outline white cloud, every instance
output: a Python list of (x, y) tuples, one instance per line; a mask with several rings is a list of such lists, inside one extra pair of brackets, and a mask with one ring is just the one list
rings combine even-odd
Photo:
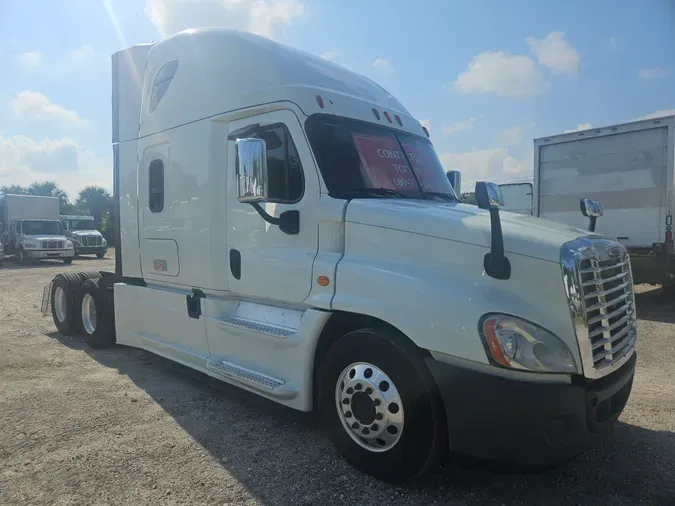
[(657, 79), (661, 78), (665, 76), (665, 71), (661, 68), (649, 68), (647, 69), (642, 69), (638, 72), (638, 76), (642, 79), (650, 80)]
[(394, 68), (393, 67), (388, 60), (389, 59), (379, 57), (374, 60), (372, 65), (376, 69), (380, 71), (385, 73), (390, 74), (394, 72)]
[(582, 123), (578, 124), (576, 128), (569, 130), (565, 130), (564, 133), (570, 133), (579, 131), (588, 130), (592, 128), (592, 124), (588, 123)]
[(83, 46), (71, 52), (71, 60), (74, 62), (82, 62), (87, 60), (91, 58), (94, 52), (92, 48), (87, 45), (83, 45)]
[(281, 38), (283, 27), (292, 24), (294, 20), (305, 13), (305, 4), (300, 0), (147, 0), (145, 10), (146, 15), (164, 38), (188, 28), (196, 28), (208, 26), (222, 26), (251, 32), (274, 39)]
[(558, 31), (553, 31), (547, 35), (544, 39), (538, 39), (531, 37), (525, 39), (532, 52), (538, 60), (540, 64), (547, 67), (556, 73), (567, 74), (573, 76), (577, 76), (580, 57), (579, 52), (566, 40), (564, 32)]
[(661, 118), (661, 117), (675, 115), (675, 109), (665, 109), (663, 110), (659, 110), (645, 115), (639, 118), (637, 118), (637, 120), (641, 120)]
[(490, 148), (460, 153), (444, 153), (440, 155), (440, 159), (446, 171), (451, 170), (461, 170), (464, 190), (468, 192), (475, 182), (491, 180), (500, 183), (510, 180), (519, 180), (532, 176), (532, 160), (525, 162), (513, 156), (504, 148)]
[(54, 180), (73, 197), (86, 185), (95, 184), (110, 189), (112, 185), (112, 176), (111, 163), (89, 151), (83, 150), (71, 139), (67, 138), (56, 140), (47, 138), (38, 140), (22, 135), (5, 138), (0, 131), (0, 185), (13, 184), (25, 185), (37, 180)]
[(30, 51), (17, 55), (17, 59), (21, 67), (28, 70), (40, 68), (42, 64), (42, 53), (39, 51)]
[(523, 97), (539, 94), (546, 89), (546, 85), (532, 58), (525, 55), (514, 55), (500, 51), (495, 52), (484, 52), (475, 57), (464, 72), (460, 74), (455, 82), (455, 88), (458, 92), (467, 94), (474, 93), (495, 93), (502, 96)]
[(496, 135), (496, 140), (498, 145), (503, 147), (507, 147), (515, 145), (520, 143), (523, 139), (524, 126), (517, 126), (512, 128), (499, 131)]
[(332, 61), (337, 59), (340, 55), (340, 51), (338, 50), (334, 50), (332, 51), (328, 51), (321, 54), (320, 56), (325, 59)]
[(444, 135), (450, 135), (457, 132), (471, 130), (473, 127), (476, 118), (469, 118), (469, 119), (462, 121), (449, 125), (443, 127), (443, 131)]
[(27, 90), (19, 93), (10, 103), (16, 115), (32, 119), (42, 119), (55, 118), (69, 123), (78, 124), (84, 124), (86, 121), (75, 112), (53, 103), (42, 93)]

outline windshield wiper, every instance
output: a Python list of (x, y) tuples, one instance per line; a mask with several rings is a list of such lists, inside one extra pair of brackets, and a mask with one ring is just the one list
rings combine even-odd
[(424, 191), (424, 195), (427, 196), (439, 197), (442, 198), (447, 201), (460, 201), (457, 197), (452, 194), (443, 192), (432, 192)]
[(393, 189), (386, 188), (380, 187), (382, 188), (358, 188), (342, 190), (336, 192), (336, 196), (375, 196), (398, 197), (408, 198), (403, 194)]

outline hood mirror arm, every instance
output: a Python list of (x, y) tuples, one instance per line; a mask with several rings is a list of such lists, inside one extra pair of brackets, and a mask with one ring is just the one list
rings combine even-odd
[(486, 273), (490, 276), (496, 279), (505, 280), (509, 279), (511, 275), (511, 266), (509, 261), (504, 252), (504, 242), (499, 211), (500, 207), (503, 206), (503, 197), (499, 188), (495, 183), (477, 182), (475, 188), (475, 194), (477, 203), (480, 208), (488, 210), (490, 214), (491, 232), (491, 251), (484, 256), (484, 268)]
[(582, 214), (590, 219), (588, 231), (591, 232), (595, 232), (597, 219), (598, 217), (603, 215), (602, 206), (596, 200), (582, 198), (580, 201), (580, 209)]

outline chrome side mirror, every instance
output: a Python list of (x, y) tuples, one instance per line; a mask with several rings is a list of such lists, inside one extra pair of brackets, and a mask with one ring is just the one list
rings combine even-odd
[(482, 209), (499, 209), (504, 206), (504, 199), (502, 191), (499, 185), (489, 182), (477, 182), (475, 188), (475, 196), (478, 207)]
[(582, 214), (586, 217), (599, 217), (603, 215), (603, 211), (601, 206), (598, 201), (590, 199), (580, 199), (580, 207)]
[(268, 177), (266, 161), (266, 144), (264, 140), (255, 138), (236, 139), (236, 166), (235, 170), (237, 182), (238, 200), (242, 203), (247, 203), (251, 204), (256, 203), (266, 202), (268, 198)]
[(447, 172), (447, 177), (457, 197), (461, 196), (461, 172), (459, 171), (452, 170)]
[(584, 216), (590, 218), (589, 229), (587, 229), (591, 232), (595, 232), (597, 218), (603, 215), (603, 211), (601, 205), (597, 201), (590, 199), (580, 199), (580, 210)]

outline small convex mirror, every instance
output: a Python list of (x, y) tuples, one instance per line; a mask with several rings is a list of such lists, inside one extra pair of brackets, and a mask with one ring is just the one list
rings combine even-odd
[(601, 206), (598, 201), (590, 199), (580, 199), (580, 209), (582, 213), (585, 217), (599, 217), (603, 215), (603, 211)]
[(268, 195), (268, 178), (266, 160), (266, 144), (264, 140), (255, 138), (236, 139), (236, 174), (238, 194), (238, 201), (244, 203), (258, 203), (267, 201)]
[(504, 199), (500, 186), (494, 183), (488, 182), (477, 182), (475, 188), (475, 196), (478, 207), (482, 209), (498, 209), (504, 206)]

